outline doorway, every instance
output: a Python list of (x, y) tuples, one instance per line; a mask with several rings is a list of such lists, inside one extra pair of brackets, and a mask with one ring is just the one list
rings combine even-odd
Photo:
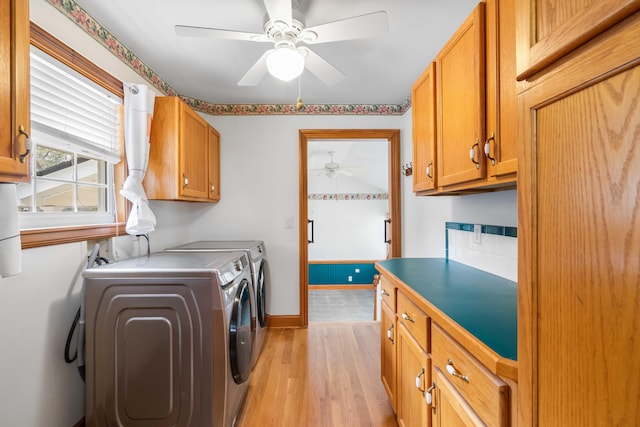
[(387, 257), (401, 257), (400, 174), (400, 131), (396, 129), (370, 130), (363, 129), (356, 130), (299, 130), (299, 180), (300, 190), (299, 194), (300, 212), (299, 222), (300, 226), (300, 258), (299, 262), (300, 272), (300, 310), (299, 325), (305, 327), (309, 324), (309, 253), (310, 229), (306, 225), (309, 217), (308, 200), (308, 157), (310, 141), (321, 140), (330, 142), (362, 140), (385, 140), (388, 148), (388, 220), (388, 230), (385, 228), (385, 238), (388, 242), (388, 248)]

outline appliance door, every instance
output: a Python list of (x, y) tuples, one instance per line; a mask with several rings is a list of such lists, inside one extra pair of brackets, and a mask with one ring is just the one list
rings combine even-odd
[(258, 272), (256, 287), (256, 297), (257, 315), (259, 324), (262, 328), (266, 327), (266, 319), (265, 296), (265, 283), (264, 264), (264, 260), (261, 260)]
[(238, 384), (244, 383), (248, 379), (252, 367), (251, 360), (253, 343), (252, 316), (251, 310), (250, 289), (251, 284), (247, 279), (243, 279), (238, 287), (234, 298), (229, 328), (229, 345), (231, 370), (234, 381)]

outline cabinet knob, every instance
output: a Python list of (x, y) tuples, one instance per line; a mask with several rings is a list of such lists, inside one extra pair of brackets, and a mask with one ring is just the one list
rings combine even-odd
[(449, 358), (446, 367), (447, 372), (453, 376), (457, 377), (463, 380), (468, 383), (469, 383), (469, 377), (458, 372), (454, 366), (453, 365), (453, 361)]
[(26, 136), (25, 137), (25, 152), (19, 155), (19, 159), (21, 163), (25, 163), (26, 159), (27, 156), (31, 153), (32, 147), (32, 141), (30, 135), (27, 133), (22, 125), (20, 125), (18, 129), (20, 135)]
[(425, 374), (425, 369), (426, 368), (422, 367), (421, 371), (417, 374), (415, 380), (415, 384), (416, 388), (422, 392), (423, 390), (424, 392), (423, 382), (423, 378)]
[(428, 178), (433, 179), (432, 169), (433, 163), (434, 162), (430, 162), (428, 166), (426, 168), (426, 174)]
[(413, 323), (415, 323), (415, 319), (411, 317), (405, 312), (403, 312), (401, 316), (403, 319)]
[(185, 174), (183, 174), (183, 189), (187, 187), (189, 182), (189, 181)]
[(477, 138), (475, 142), (470, 149), (469, 154), (470, 159), (474, 164), (476, 167), (477, 170), (478, 168), (479, 170), (480, 166), (479, 162), (475, 160), (476, 156), (476, 147), (479, 147), (479, 141)]
[[(427, 405), (431, 406), (433, 402), (433, 396), (432, 394), (436, 386), (434, 381), (433, 383), (432, 381), (432, 385), (426, 390), (425, 394), (425, 398)], [(435, 411), (435, 406), (434, 409)]]
[(381, 295), (386, 296), (390, 296), (390, 295), (384, 288), (380, 290), (381, 294)]
[(484, 148), (484, 152), (487, 158), (491, 161), (491, 166), (495, 165), (496, 159), (490, 155), (491, 149), (491, 143), (489, 142), (494, 141), (495, 144), (495, 134), (492, 132), (489, 138), (485, 141)]
[(394, 343), (394, 339), (393, 334), (394, 325), (393, 324), (388, 328), (387, 333), (387, 338), (393, 343)]

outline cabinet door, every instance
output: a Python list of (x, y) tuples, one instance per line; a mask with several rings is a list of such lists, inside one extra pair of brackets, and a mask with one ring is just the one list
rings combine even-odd
[(220, 200), (220, 135), (214, 128), (209, 126), (208, 128), (209, 138), (209, 165), (208, 169), (209, 181), (209, 199), (214, 200)]
[(485, 44), (484, 3), (480, 3), (436, 57), (437, 137), (437, 164), (438, 186), (444, 186), (462, 183), (484, 178), (486, 174), (486, 170), (482, 148), (485, 134), (485, 71), (484, 48)]
[(435, 63), (432, 63), (414, 85), (412, 89), (412, 118), (413, 158), (413, 191), (418, 192), (437, 188), (436, 173), (436, 131), (435, 110), (436, 106), (435, 99)]
[(395, 413), (396, 409), (396, 340), (397, 336), (396, 331), (396, 319), (394, 311), (383, 301), (381, 303), (381, 379)]
[(445, 377), (442, 372), (438, 367), (434, 367), (433, 373), (435, 388), (435, 394), (433, 404), (433, 426), (438, 427), (456, 427), (485, 426), (485, 425), (454, 387)]
[(520, 425), (639, 425), (640, 368), (639, 311), (640, 196), (640, 101), (640, 12), (608, 31), (606, 37), (585, 46), (585, 51), (567, 58), (552, 72), (519, 97), (520, 130), (519, 135), (518, 231), (519, 251), (518, 392)]
[(28, 134), (30, 130), (29, 103), (30, 105), (29, 66), (29, 24), (28, 1), (24, 0), (0, 0), (0, 91), (1, 95), (0, 100), (0, 182), (25, 182), (29, 180), (29, 157), (19, 157), (26, 152), (25, 144), (26, 136), (19, 131), (20, 127)]
[(431, 424), (431, 413), (424, 397), (424, 393), (431, 383), (431, 370), (430, 361), (424, 351), (405, 326), (399, 322), (397, 338), (398, 377), (397, 394), (397, 419), (399, 427), (423, 427)]
[(209, 162), (209, 127), (206, 121), (185, 105), (182, 105), (181, 117), (180, 158), (180, 177), (182, 185), (179, 190), (181, 196), (209, 199), (209, 178), (208, 174)]
[(510, 181), (514, 181), (517, 170), (516, 136), (517, 132), (516, 61), (515, 26), (515, 0), (487, 0), (485, 5), (486, 25), (486, 129), (484, 148), (487, 158), (488, 178), (503, 178), (507, 179), (506, 175), (511, 175)]
[(640, 9), (640, 0), (524, 0), (518, 2), (518, 64), (517, 71), (520, 78), (527, 78), (539, 71), (636, 11)]

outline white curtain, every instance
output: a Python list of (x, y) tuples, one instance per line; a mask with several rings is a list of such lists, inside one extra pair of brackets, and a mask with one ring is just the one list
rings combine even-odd
[(145, 85), (124, 83), (124, 117), (125, 149), (129, 174), (120, 193), (133, 204), (126, 226), (126, 233), (134, 235), (146, 234), (155, 230), (156, 219), (151, 209), (142, 184), (147, 169), (150, 144), (149, 136), (154, 107), (155, 94)]

